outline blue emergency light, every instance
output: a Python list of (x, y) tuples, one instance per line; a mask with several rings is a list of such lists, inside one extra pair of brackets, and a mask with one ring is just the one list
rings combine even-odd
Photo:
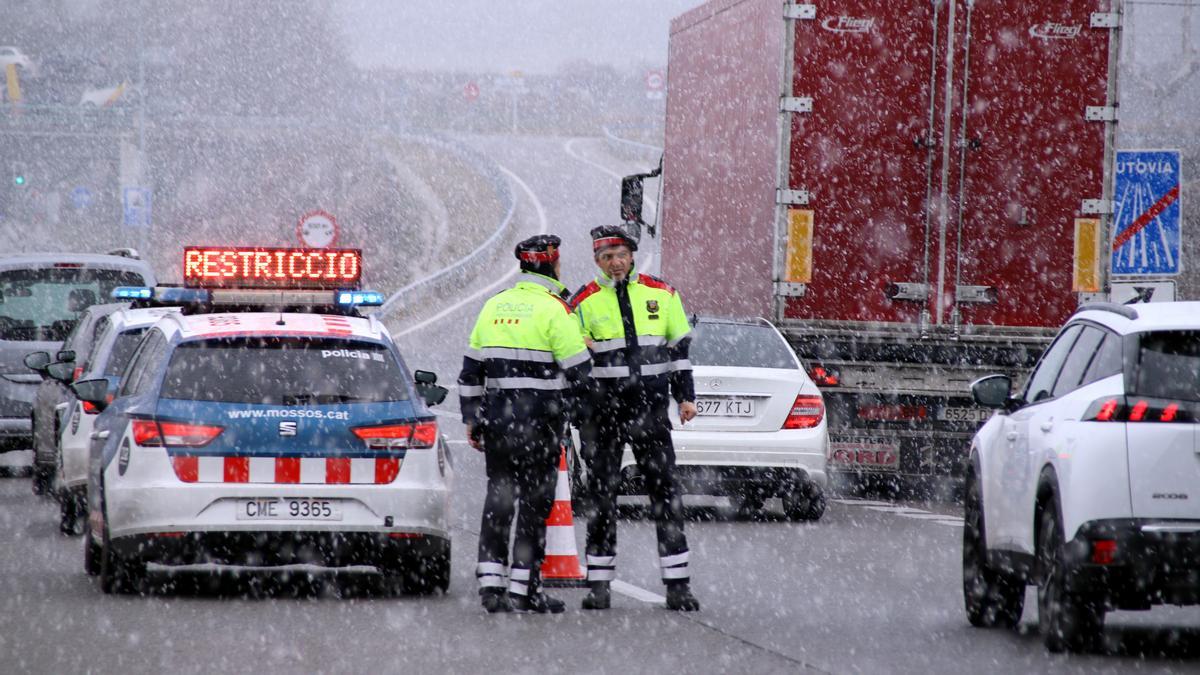
[(153, 289), (149, 287), (142, 287), (123, 286), (114, 288), (111, 295), (114, 300), (128, 300), (151, 299), (153, 296)]
[(336, 292), (336, 304), (343, 306), (381, 306), (384, 302), (384, 297), (382, 293), (371, 291), (346, 291), (342, 290)]

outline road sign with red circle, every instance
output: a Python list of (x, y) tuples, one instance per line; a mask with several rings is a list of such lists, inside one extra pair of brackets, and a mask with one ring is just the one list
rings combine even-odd
[(337, 242), (339, 232), (337, 222), (333, 215), (322, 210), (315, 210), (304, 214), (300, 219), (297, 226), (297, 235), (303, 245), (310, 248), (324, 248), (332, 246)]
[(665, 85), (665, 80), (663, 72), (660, 70), (648, 70), (645, 75), (645, 86), (648, 91), (661, 91)]
[(478, 84), (473, 81), (469, 81), (464, 85), (463, 92), (464, 96), (468, 102), (474, 102), (480, 95), (480, 89)]

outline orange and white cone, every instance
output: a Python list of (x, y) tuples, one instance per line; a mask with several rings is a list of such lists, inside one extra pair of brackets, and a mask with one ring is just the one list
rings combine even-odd
[(554, 502), (547, 520), (545, 559), (541, 568), (541, 574), (544, 585), (550, 587), (573, 587), (586, 585), (586, 573), (580, 563), (577, 551), (570, 491), (570, 484), (564, 447), (561, 455)]

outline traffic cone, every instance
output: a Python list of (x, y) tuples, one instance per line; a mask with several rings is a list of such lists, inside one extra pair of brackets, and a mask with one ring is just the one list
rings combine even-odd
[(544, 585), (550, 587), (581, 587), (586, 585), (586, 574), (580, 563), (577, 551), (570, 491), (570, 481), (567, 468), (565, 447), (563, 448), (560, 460), (554, 503), (547, 519), (546, 546), (546, 553), (541, 572)]

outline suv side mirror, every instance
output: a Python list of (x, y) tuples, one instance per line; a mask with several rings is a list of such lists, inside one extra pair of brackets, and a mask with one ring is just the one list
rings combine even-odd
[(74, 372), (74, 366), (71, 362), (58, 361), (47, 366), (46, 371), (49, 377), (64, 383), (70, 383), (73, 378)]
[(45, 376), (47, 367), (51, 362), (51, 356), (46, 352), (41, 351), (31, 353), (25, 356), (23, 360), (26, 367)]
[(422, 397), (428, 406), (434, 406), (443, 402), (448, 394), (447, 388), (436, 385), (437, 375), (433, 372), (421, 370), (416, 370), (414, 374), (415, 388)]
[(107, 378), (99, 378), (77, 382), (71, 385), (77, 397), (82, 401), (90, 403), (96, 407), (98, 411), (103, 411), (109, 403), (109, 397), (110, 384)]
[(58, 351), (56, 356), (58, 361), (65, 362), (74, 362), (76, 358), (76, 352), (73, 350), (62, 350)]
[(1011, 379), (1005, 375), (990, 375), (974, 381), (971, 385), (971, 389), (975, 402), (980, 406), (993, 409), (1008, 409), (1010, 400), (1012, 384)]

